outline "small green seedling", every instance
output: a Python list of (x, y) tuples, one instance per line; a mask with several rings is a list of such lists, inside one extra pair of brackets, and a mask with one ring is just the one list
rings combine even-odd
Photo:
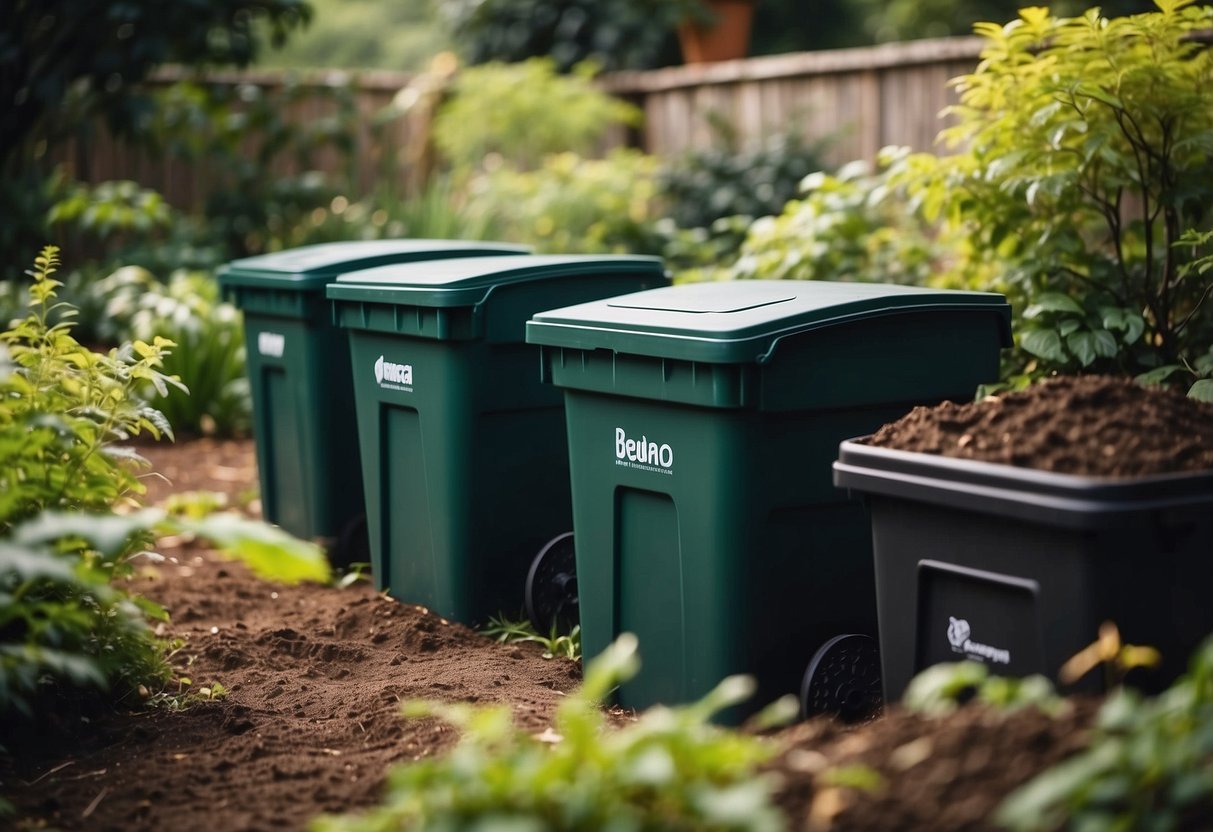
[(578, 661), (581, 657), (581, 635), (579, 625), (575, 625), (568, 634), (559, 634), (554, 625), (548, 636), (540, 635), (528, 619), (510, 619), (501, 615), (491, 618), (488, 625), (482, 631), (485, 635), (502, 643), (512, 643), (527, 642), (536, 643), (544, 647), (543, 657), (549, 659), (558, 657)]

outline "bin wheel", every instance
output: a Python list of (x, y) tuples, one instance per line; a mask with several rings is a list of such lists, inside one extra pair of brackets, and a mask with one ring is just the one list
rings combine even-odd
[(573, 533), (567, 532), (554, 538), (545, 545), (534, 558), (527, 576), (525, 590), (525, 610), (532, 624), (540, 634), (548, 634), (554, 626), (558, 632), (566, 634), (579, 623), (579, 605)]
[(833, 715), (847, 722), (859, 722), (878, 715), (883, 703), (881, 685), (879, 648), (876, 639), (864, 634), (844, 634), (830, 639), (819, 648), (809, 664), (801, 685), (801, 718), (823, 715)]
[(361, 513), (348, 521), (339, 533), (328, 552), (329, 560), (334, 567), (344, 568), (356, 563), (369, 563), (371, 559), (370, 554), (369, 529), (365, 513)]

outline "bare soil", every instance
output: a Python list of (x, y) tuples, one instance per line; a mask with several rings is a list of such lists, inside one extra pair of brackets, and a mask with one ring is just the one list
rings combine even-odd
[[(5, 737), (9, 757), (0, 756), (0, 792), (17, 807), (16, 819), (0, 820), (0, 828), (83, 830), (302, 830), (317, 813), (353, 811), (378, 801), (388, 766), (446, 752), (456, 739), (452, 729), (431, 720), (405, 722), (399, 716), (400, 700), (417, 697), (454, 701), (510, 703), (518, 724), (539, 735), (549, 724), (558, 701), (580, 682), (577, 663), (542, 659), (538, 647), (502, 645), (418, 607), (379, 596), (366, 582), (344, 589), (312, 585), (288, 586), (264, 582), (195, 541), (167, 540), (160, 549), (169, 561), (147, 569), (137, 580), (137, 591), (167, 607), (173, 618), (162, 634), (186, 643), (172, 661), (199, 687), (223, 684), (227, 697), (176, 711), (132, 705), (82, 718), (66, 730), (34, 739)], [(945, 719), (930, 720), (895, 708), (864, 726), (845, 726), (820, 719), (785, 729), (772, 737), (782, 751), (771, 767), (784, 781), (778, 798), (792, 829), (986, 829), (984, 819), (1009, 790), (1081, 746), (1094, 705), (1081, 703), (1057, 721), (1030, 710), (1005, 717), (971, 707)], [(255, 514), (255, 473), (251, 442), (194, 441), (145, 449), (155, 468), (171, 481), (149, 480), (149, 502), (190, 490), (217, 490)], [(871, 793), (825, 786), (818, 776), (831, 767), (859, 762), (882, 772), (883, 786)]]

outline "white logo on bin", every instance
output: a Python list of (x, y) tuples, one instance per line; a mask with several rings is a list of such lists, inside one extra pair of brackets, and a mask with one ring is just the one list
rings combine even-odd
[(411, 364), (399, 364), (388, 361), (381, 355), (374, 364), (374, 372), (377, 383), (384, 388), (411, 392), (413, 383), (413, 368)]
[(968, 621), (964, 619), (959, 619), (949, 616), (949, 624), (947, 630), (947, 637), (953, 652), (981, 661), (986, 661), (998, 664), (1009, 664), (1010, 654), (1008, 650), (972, 641), (971, 637), (971, 627)]
[(639, 440), (628, 438), (624, 429), (617, 427), (615, 431), (615, 448), (616, 464), (636, 469), (672, 475), (673, 451), (669, 444), (659, 444), (642, 435)]
[(257, 344), (259, 354), (272, 357), (282, 357), (285, 350), (285, 337), (283, 334), (266, 331), (262, 331), (258, 333)]

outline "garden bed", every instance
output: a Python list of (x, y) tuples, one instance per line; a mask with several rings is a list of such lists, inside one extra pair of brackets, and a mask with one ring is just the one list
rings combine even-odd
[[(414, 697), (454, 701), (511, 703), (518, 724), (538, 734), (547, 727), (558, 701), (579, 683), (579, 665), (562, 659), (544, 660), (536, 645), (501, 645), (417, 607), (386, 599), (361, 581), (347, 588), (270, 584), (197, 544), (168, 540), (159, 549), (170, 560), (143, 572), (138, 591), (166, 605), (173, 617), (164, 634), (186, 640), (174, 663), (200, 687), (220, 684), (229, 691), (223, 700), (198, 703), (185, 710), (130, 710), (91, 716), (58, 736), (10, 745), (14, 759), (0, 761), (0, 791), (18, 807), (18, 828), (155, 830), (226, 829), (301, 829), (317, 813), (353, 810), (377, 801), (388, 765), (444, 752), (456, 739), (452, 730), (431, 720), (405, 721), (399, 717), (399, 701)], [(1005, 718), (974, 708), (938, 721), (895, 709), (877, 721), (851, 728), (820, 720), (795, 726), (775, 735), (785, 748), (772, 767), (784, 781), (778, 800), (795, 829), (813, 820), (814, 828), (974, 829), (1011, 788), (1079, 746), (1092, 709), (1082, 706), (1056, 722), (1030, 709)], [(251, 443), (198, 440), (145, 451), (172, 483), (150, 482), (150, 499), (198, 489), (220, 491), (237, 503), (256, 487)], [(819, 777), (828, 769), (859, 763), (881, 772), (882, 782), (869, 790), (828, 786)]]

